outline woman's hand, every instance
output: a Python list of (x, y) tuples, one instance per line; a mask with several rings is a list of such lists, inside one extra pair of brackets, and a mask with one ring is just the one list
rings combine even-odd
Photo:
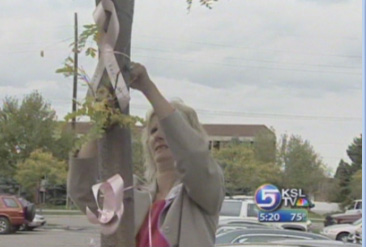
[(136, 63), (131, 62), (130, 70), (130, 74), (131, 82), (130, 87), (137, 90), (141, 91), (149, 101), (153, 107), (155, 113), (158, 117), (160, 119), (164, 118), (174, 112), (174, 108), (170, 104), (160, 92), (154, 83), (150, 79), (146, 69), (142, 64)]
[(130, 67), (130, 82), (131, 80), (130, 87), (132, 88), (141, 91), (144, 95), (148, 94), (150, 90), (154, 87), (154, 84), (149, 77), (146, 68), (142, 65), (138, 63), (131, 62)]

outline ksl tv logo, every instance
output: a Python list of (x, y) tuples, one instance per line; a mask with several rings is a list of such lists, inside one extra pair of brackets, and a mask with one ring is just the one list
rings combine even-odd
[(304, 193), (302, 189), (293, 188), (289, 189), (279, 189), (275, 185), (269, 184), (264, 184), (257, 189), (255, 193), (255, 200), (257, 205), (261, 210), (268, 211), (274, 211), (279, 208), (282, 204), (286, 207), (304, 208), (311, 207), (306, 195)]

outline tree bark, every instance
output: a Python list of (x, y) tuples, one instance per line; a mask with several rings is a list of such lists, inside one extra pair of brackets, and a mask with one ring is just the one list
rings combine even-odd
[[(132, 156), (131, 143), (131, 134), (129, 129), (114, 126), (107, 130), (105, 135), (98, 143), (99, 165), (100, 179), (104, 181), (117, 173), (121, 175), (124, 181), (125, 187), (132, 186), (133, 182)], [(133, 190), (128, 190), (124, 192), (124, 213), (119, 227), (113, 235), (107, 236), (101, 235), (101, 247), (135, 247), (134, 224), (134, 209)], [(112, 0), (115, 6), (120, 26), (120, 31), (116, 46), (115, 51), (124, 53), (130, 56), (131, 34), (134, 6), (134, 0)], [(125, 81), (129, 82), (129, 76), (128, 71), (122, 68), (126, 68), (130, 61), (124, 56), (116, 54), (117, 60)], [(107, 83), (111, 85), (105, 70), (101, 84)], [(122, 112), (127, 115), (129, 114), (129, 106)], [(101, 0), (96, 0), (97, 5)]]

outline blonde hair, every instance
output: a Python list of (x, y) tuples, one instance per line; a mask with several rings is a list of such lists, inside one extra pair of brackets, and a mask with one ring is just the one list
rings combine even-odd
[[(152, 119), (155, 115), (153, 108), (147, 112), (145, 125), (143, 129), (142, 136), (143, 153), (144, 157), (145, 177), (147, 183), (150, 184), (154, 182), (156, 178), (157, 174), (156, 164), (155, 164), (152, 153), (150, 149), (148, 141), (150, 133), (149, 132), (149, 127)], [(196, 111), (192, 108), (186, 105), (180, 100), (174, 100), (170, 102), (170, 103), (176, 111), (178, 111), (188, 123), (207, 143), (208, 148), (208, 140), (206, 132), (202, 126), (199, 122), (198, 117)]]

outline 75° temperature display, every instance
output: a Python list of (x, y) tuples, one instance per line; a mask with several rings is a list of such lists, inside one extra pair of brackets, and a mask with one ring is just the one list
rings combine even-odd
[(303, 209), (283, 209), (279, 210), (270, 212), (264, 211), (259, 211), (258, 216), (258, 220), (261, 222), (306, 222), (308, 217), (307, 211)]

